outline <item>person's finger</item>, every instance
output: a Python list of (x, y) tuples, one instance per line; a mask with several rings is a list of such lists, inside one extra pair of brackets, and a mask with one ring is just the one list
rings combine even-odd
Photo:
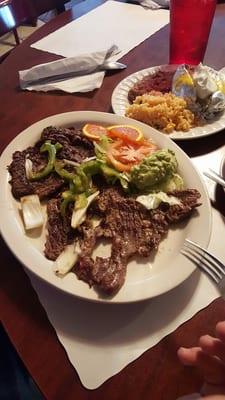
[(216, 336), (225, 344), (225, 321), (220, 321), (222, 322), (218, 322), (215, 329)]
[(188, 349), (184, 348), (180, 348), (177, 353), (180, 360), (184, 365), (196, 366), (202, 374), (206, 382), (210, 384), (217, 385), (225, 385), (225, 365), (217, 358), (209, 355), (203, 352), (203, 350), (199, 347), (196, 347)]
[(221, 361), (225, 362), (225, 345), (220, 339), (212, 337), (213, 336), (207, 335), (203, 335), (205, 336), (201, 336), (199, 340), (199, 345), (205, 353), (209, 354), (207, 355), (215, 356), (219, 357)]
[(199, 352), (202, 352), (202, 350), (200, 347), (196, 347), (188, 348), (180, 347), (177, 352), (178, 357), (182, 364), (186, 365), (193, 366), (197, 365), (197, 357)]

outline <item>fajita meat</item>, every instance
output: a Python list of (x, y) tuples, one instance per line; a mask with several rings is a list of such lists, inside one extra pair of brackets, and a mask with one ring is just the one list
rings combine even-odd
[(46, 240), (44, 253), (47, 258), (54, 261), (59, 256), (66, 246), (74, 241), (75, 234), (74, 231), (71, 227), (71, 219), (72, 211), (70, 207), (67, 212), (65, 217), (63, 218), (60, 211), (60, 198), (55, 198), (48, 201), (47, 208), (47, 236)]
[(46, 142), (44, 141), (49, 140), (54, 144), (57, 142), (63, 145), (63, 147), (58, 154), (58, 158), (63, 159), (67, 159), (76, 162), (81, 162), (86, 158), (94, 156), (94, 148), (93, 143), (83, 136), (82, 135), (80, 129), (57, 128), (51, 126), (44, 129), (41, 138), (41, 142)]
[(28, 180), (26, 176), (25, 166), (25, 162), (27, 155), (33, 164), (33, 168), (36, 170), (39, 168), (44, 168), (47, 162), (46, 157), (41, 157), (40, 153), (38, 149), (34, 147), (23, 151), (16, 151), (13, 155), (13, 160), (8, 169), (11, 175), (11, 184), (13, 196), (17, 199), (19, 199), (23, 196), (33, 194), (37, 194), (41, 200), (45, 198), (49, 198), (59, 191), (60, 191), (64, 184), (64, 180), (56, 174), (52, 173), (45, 178), (37, 181), (32, 182)]
[(62, 188), (64, 184), (64, 180), (56, 174), (52, 173), (45, 178), (32, 182), (27, 179), (25, 168), (25, 161), (27, 156), (32, 161), (34, 170), (38, 171), (45, 167), (47, 161), (47, 157), (46, 153), (40, 153), (40, 146), (47, 140), (54, 144), (58, 142), (64, 146), (57, 155), (58, 158), (65, 159), (65, 158), (76, 162), (80, 162), (85, 158), (93, 156), (94, 152), (92, 142), (82, 136), (80, 131), (77, 129), (72, 129), (51, 127), (47, 127), (42, 132), (41, 139), (34, 147), (30, 147), (23, 151), (16, 151), (13, 155), (13, 160), (8, 169), (11, 175), (11, 182), (13, 196), (18, 199), (23, 196), (34, 194), (38, 194), (41, 200), (47, 198), (51, 197), (59, 192)]
[[(103, 292), (109, 294), (114, 294), (121, 288), (125, 280), (127, 264), (131, 256), (138, 255), (148, 257), (152, 251), (157, 249), (162, 238), (167, 234), (170, 224), (176, 223), (188, 216), (199, 204), (200, 193), (196, 190), (177, 191), (170, 194), (177, 196), (181, 201), (180, 205), (169, 206), (165, 203), (157, 209), (149, 211), (134, 199), (126, 197), (119, 191), (115, 189), (106, 189), (101, 194), (95, 205), (95, 213), (102, 218), (99, 226), (93, 228), (90, 221), (81, 226), (81, 230), (82, 236), (80, 240), (80, 244), (82, 252), (79, 260), (75, 266), (74, 271), (79, 279), (86, 281), (90, 286), (95, 285)], [(93, 250), (100, 238), (111, 238), (111, 256), (107, 258), (98, 257), (94, 260), (92, 257)], [(93, 210), (90, 210), (91, 215), (93, 216)]]

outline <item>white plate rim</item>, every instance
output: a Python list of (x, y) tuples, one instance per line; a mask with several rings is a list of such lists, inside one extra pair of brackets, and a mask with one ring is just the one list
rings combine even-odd
[[(144, 300), (152, 298), (164, 293), (176, 287), (190, 276), (196, 267), (186, 258), (179, 253), (176, 256), (176, 262), (182, 263), (182, 270), (175, 268), (176, 276), (175, 281), (169, 270), (164, 273), (166, 283), (166, 287), (158, 288), (153, 285), (160, 282), (157, 275), (150, 279), (152, 283), (150, 288), (153, 292), (149, 293), (149, 282), (143, 282), (141, 288), (134, 286), (127, 290), (126, 283), (116, 296), (110, 299), (99, 297), (93, 289), (89, 289), (85, 283), (78, 281), (75, 275), (71, 273), (79, 286), (79, 290), (74, 291), (74, 287), (67, 277), (62, 279), (56, 277), (52, 271), (52, 262), (46, 259), (37, 249), (32, 246), (28, 246), (27, 236), (21, 235), (21, 231), (13, 202), (14, 202), (9, 185), (9, 175), (7, 167), (11, 161), (12, 153), (16, 150), (21, 150), (27, 147), (30, 142), (31, 146), (39, 136), (44, 127), (51, 125), (62, 126), (72, 126), (73, 124), (82, 123), (89, 121), (103, 123), (107, 125), (126, 123), (135, 125), (143, 130), (144, 134), (151, 134), (154, 140), (156, 137), (158, 142), (166, 143), (166, 147), (175, 150), (177, 157), (183, 160), (186, 165), (192, 181), (197, 182), (197, 187), (201, 192), (203, 204), (199, 212), (198, 222), (193, 218), (187, 226), (191, 232), (190, 238), (198, 241), (200, 245), (207, 247), (209, 242), (211, 231), (211, 209), (206, 187), (203, 180), (191, 161), (185, 153), (172, 141), (166, 136), (142, 123), (112, 114), (90, 111), (74, 111), (65, 113), (53, 115), (33, 124), (16, 136), (9, 144), (3, 152), (0, 158), (0, 185), (1, 189), (0, 196), (0, 231), (4, 240), (16, 258), (32, 273), (56, 288), (64, 292), (78, 297), (87, 300), (106, 303), (130, 303)], [(204, 224), (201, 235), (196, 233), (195, 229), (198, 229), (199, 223)], [(129, 298), (126, 295), (132, 291)], [(15, 224), (10, 223), (14, 218)], [(196, 228), (191, 229), (192, 225)]]
[[(221, 160), (220, 165), (220, 172), (219, 172), (221, 176), (225, 179), (225, 154), (224, 154)], [(225, 187), (224, 190), (225, 192)]]
[[(140, 70), (136, 72), (131, 74), (118, 83), (118, 85), (114, 88), (111, 99), (111, 103), (113, 111), (115, 114), (123, 116), (125, 115), (125, 109), (129, 104), (127, 96), (128, 92), (133, 86), (137, 82), (146, 76), (160, 70), (173, 70), (178, 66), (174, 65), (168, 65), (167, 64), (163, 65), (155, 66)], [(217, 133), (225, 128), (225, 111), (219, 118), (219, 119), (212, 122), (203, 126), (193, 128), (186, 132), (179, 131), (169, 134), (170, 139), (177, 140), (189, 140), (201, 138), (212, 135)]]

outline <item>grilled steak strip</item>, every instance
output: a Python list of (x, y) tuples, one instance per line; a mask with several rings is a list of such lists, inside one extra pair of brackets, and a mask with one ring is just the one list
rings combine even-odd
[(92, 142), (84, 137), (79, 130), (73, 129), (50, 127), (43, 129), (41, 139), (34, 147), (30, 147), (23, 151), (16, 151), (13, 155), (13, 160), (8, 169), (11, 175), (11, 182), (13, 196), (18, 199), (23, 196), (34, 194), (39, 195), (40, 199), (48, 198), (60, 191), (64, 183), (63, 179), (55, 173), (52, 173), (45, 178), (32, 182), (27, 179), (25, 168), (25, 161), (27, 156), (32, 161), (34, 170), (38, 171), (43, 169), (47, 163), (47, 157), (46, 153), (40, 153), (40, 147), (44, 142), (48, 140), (55, 144), (57, 142), (61, 143), (63, 147), (57, 154), (57, 158), (64, 159), (64, 158), (72, 161), (79, 162), (86, 158), (94, 155), (94, 148)]
[(193, 209), (201, 205), (199, 201), (200, 197), (201, 197), (199, 192), (195, 189), (185, 189), (187, 190), (179, 191), (174, 191), (167, 194), (170, 194), (180, 199), (181, 203), (180, 205), (175, 205), (168, 207), (168, 205), (164, 204), (162, 204), (161, 209), (164, 208), (165, 217), (170, 224), (178, 222), (190, 216), (190, 215), (193, 211)]
[[(78, 262), (74, 267), (74, 271), (79, 279), (85, 280), (90, 286), (95, 285), (103, 292), (109, 294), (114, 294), (120, 289), (124, 282), (126, 274), (126, 268), (130, 257), (136, 255), (147, 257), (155, 249), (157, 249), (160, 241), (167, 233), (171, 223), (177, 222), (189, 216), (195, 207), (201, 205), (198, 201), (200, 195), (197, 190), (176, 191), (170, 194), (181, 199), (181, 205), (170, 206), (164, 202), (158, 209), (149, 211), (143, 206), (137, 202), (132, 198), (128, 198), (117, 189), (111, 188), (103, 191), (97, 200), (95, 205), (90, 209), (89, 214), (93, 216), (93, 211), (102, 217), (102, 221), (98, 227), (93, 228), (88, 221), (80, 227), (81, 235), (80, 243), (82, 252)], [(91, 256), (94, 248), (100, 238), (111, 238), (112, 243), (111, 256), (107, 258), (98, 257), (94, 260)]]
[(47, 226), (47, 236), (46, 240), (44, 253), (47, 258), (51, 260), (55, 261), (68, 244), (72, 243), (74, 241), (75, 235), (74, 231), (71, 227), (71, 219), (72, 211), (69, 206), (65, 217), (63, 218), (60, 211), (60, 205), (61, 199), (52, 199), (48, 201), (47, 208), (47, 215), (48, 219)]
[(56, 174), (52, 173), (45, 178), (32, 182), (27, 179), (26, 175), (25, 166), (25, 161), (27, 156), (33, 162), (33, 169), (37, 171), (41, 169), (46, 165), (47, 161), (46, 155), (40, 153), (38, 148), (34, 147), (23, 151), (16, 151), (13, 155), (13, 160), (8, 169), (11, 175), (11, 182), (13, 196), (17, 199), (20, 199), (20, 197), (32, 194), (37, 194), (41, 200), (45, 198), (49, 198), (60, 190), (64, 184), (64, 180)]
[(82, 162), (85, 158), (94, 156), (94, 148), (93, 143), (83, 136), (80, 130), (76, 129), (58, 128), (50, 126), (44, 129), (41, 136), (41, 143), (46, 142), (44, 141), (49, 140), (53, 143), (58, 142), (64, 146), (57, 155), (58, 158), (63, 159), (67, 159), (76, 162)]
[[(108, 198), (112, 208), (108, 209), (99, 227), (85, 231), (84, 237), (81, 243), (82, 254), (75, 268), (75, 272), (79, 278), (86, 281), (91, 285), (95, 284), (102, 291), (109, 294), (114, 293), (120, 289), (124, 282), (126, 274), (126, 269), (129, 258), (136, 254), (147, 257), (153, 249), (157, 248), (162, 234), (167, 232), (168, 228), (168, 224), (163, 216), (156, 218), (154, 222), (150, 220), (148, 210), (138, 203), (133, 199), (118, 198), (112, 205), (113, 199), (109, 196)], [(96, 257), (95, 262), (91, 257), (92, 252), (99, 238), (111, 238), (112, 242), (111, 256), (107, 258)], [(102, 206), (101, 197), (99, 201), (101, 208)], [(103, 196), (105, 202), (105, 192)], [(108, 192), (113, 193), (110, 189)]]

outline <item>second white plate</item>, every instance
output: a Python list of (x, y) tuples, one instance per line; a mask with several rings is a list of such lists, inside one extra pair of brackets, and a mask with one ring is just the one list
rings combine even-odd
[[(161, 65), (144, 69), (130, 75), (121, 81), (116, 87), (113, 92), (112, 97), (112, 106), (114, 113), (121, 116), (125, 116), (126, 109), (129, 105), (128, 96), (128, 92), (135, 84), (146, 76), (153, 74), (157, 71), (161, 70), (163, 71), (167, 71), (175, 68), (175, 66), (165, 65)], [(196, 127), (189, 130), (188, 132), (176, 131), (168, 135), (171, 139), (180, 140), (192, 139), (199, 138), (214, 134), (224, 129), (225, 127), (225, 112), (222, 113), (210, 123), (200, 127)]]

